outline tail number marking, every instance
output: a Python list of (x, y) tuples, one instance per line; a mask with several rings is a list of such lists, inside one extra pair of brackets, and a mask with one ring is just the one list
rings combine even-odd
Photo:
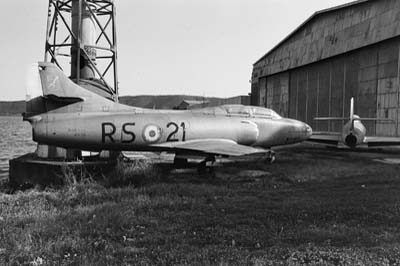
[[(174, 122), (170, 122), (167, 124), (167, 128), (172, 128), (172, 130), (169, 134), (166, 140), (168, 142), (186, 141), (186, 125), (183, 121), (178, 127), (178, 124)], [(105, 122), (101, 124), (102, 133), (101, 131), (102, 141), (103, 144), (108, 143), (116, 143), (118, 140), (114, 138), (117, 130), (116, 126), (110, 122)], [(143, 132), (143, 136), (146, 142), (152, 143), (157, 142), (161, 139), (161, 129), (157, 126), (153, 125), (149, 125), (144, 128)], [(134, 142), (136, 140), (136, 136), (132, 128), (136, 123), (125, 123), (122, 125), (121, 136), (121, 143), (125, 144)], [(182, 136), (181, 140), (175, 135), (180, 131), (180, 127), (182, 130)]]
[[(169, 142), (176, 142), (180, 140), (174, 136), (176, 135), (174, 134), (178, 133), (179, 129), (179, 127), (176, 123), (172, 122), (171, 122), (167, 124), (167, 128), (168, 128), (172, 127), (173, 129), (171, 133), (168, 136), (166, 141)], [(180, 128), (181, 126), (183, 132), (182, 133), (182, 141), (185, 141), (186, 137), (186, 127), (184, 122), (183, 121), (180, 125)]]
[(106, 123), (102, 123), (102, 142), (103, 144), (106, 143), (106, 138), (108, 137), (111, 143), (115, 143), (115, 141), (113, 137), (113, 135), (116, 131), (116, 128), (114, 124), (109, 122), (104, 122)]
[[(129, 131), (128, 127), (136, 126), (135, 125), (135, 123), (124, 123), (122, 127), (121, 137), (122, 143), (131, 143), (135, 141), (136, 137), (133, 131)], [(130, 136), (130, 138), (126, 139), (125, 140), (125, 136)]]
[[(106, 142), (115, 143), (116, 141), (113, 136), (116, 132), (116, 127), (113, 123), (109, 122), (104, 122), (106, 123), (102, 123), (102, 143), (105, 144)], [(136, 123), (125, 123), (122, 125), (121, 136), (121, 143), (131, 143), (135, 141), (136, 137), (135, 133), (129, 128), (136, 125), (134, 124)]]

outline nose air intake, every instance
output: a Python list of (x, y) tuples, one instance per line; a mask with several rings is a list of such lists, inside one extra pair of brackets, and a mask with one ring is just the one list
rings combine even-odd
[(312, 135), (312, 130), (311, 126), (310, 126), (307, 124), (305, 124), (307, 138), (311, 137)]
[(357, 143), (357, 137), (352, 134), (350, 134), (346, 136), (345, 141), (346, 145), (348, 145), (350, 147), (355, 147)]

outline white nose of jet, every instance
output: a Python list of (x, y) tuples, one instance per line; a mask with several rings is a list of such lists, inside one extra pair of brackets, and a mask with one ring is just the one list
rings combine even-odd
[(287, 125), (286, 129), (287, 135), (287, 144), (290, 144), (304, 141), (310, 138), (312, 134), (312, 128), (307, 124), (303, 122), (297, 120), (291, 119), (287, 119)]
[(307, 124), (305, 124), (305, 128), (307, 139), (312, 136), (312, 128)]
[(298, 127), (299, 136), (303, 141), (306, 140), (311, 137), (312, 133), (312, 127), (307, 124), (303, 122), (300, 122), (300, 125)]

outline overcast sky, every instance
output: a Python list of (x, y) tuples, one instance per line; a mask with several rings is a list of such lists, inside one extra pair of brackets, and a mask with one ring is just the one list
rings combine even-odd
[[(250, 90), (251, 65), (279, 42), (316, 11), (350, 2), (345, 0), (204, 0), (115, 0), (117, 11), (117, 22), (120, 95), (163, 94), (183, 94), (226, 97), (247, 94)], [(1, 100), (25, 100), (26, 70), (31, 63), (43, 60), (48, 0), (19, 0), (17, 1), (3, 1), (0, 27), (1, 37), (0, 48), (1, 54), (0, 77)]]

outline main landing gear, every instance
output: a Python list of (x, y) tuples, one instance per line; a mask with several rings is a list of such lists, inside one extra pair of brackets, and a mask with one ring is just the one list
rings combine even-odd
[(275, 152), (271, 150), (266, 154), (266, 156), (265, 161), (272, 164), (276, 159)]
[[(214, 155), (210, 155), (207, 157), (202, 161), (198, 164), (197, 170), (199, 174), (203, 174), (207, 172), (207, 162), (211, 162), (211, 164), (214, 164), (216, 160)], [(214, 168), (210, 167), (208, 168), (210, 172), (213, 172), (213, 169)]]
[(214, 155), (208, 155), (208, 156), (198, 163), (194, 165), (189, 163), (187, 158), (183, 158), (179, 156), (175, 156), (174, 161), (174, 167), (179, 168), (188, 168), (191, 166), (197, 166), (197, 170), (199, 174), (203, 174), (207, 172), (208, 169), (211, 173), (213, 170), (213, 168), (211, 167), (207, 167), (207, 163), (210, 162), (213, 164), (215, 163), (216, 159)]
[(174, 166), (177, 168), (184, 168), (188, 166), (188, 159), (186, 158), (180, 158), (176, 156), (174, 158)]

